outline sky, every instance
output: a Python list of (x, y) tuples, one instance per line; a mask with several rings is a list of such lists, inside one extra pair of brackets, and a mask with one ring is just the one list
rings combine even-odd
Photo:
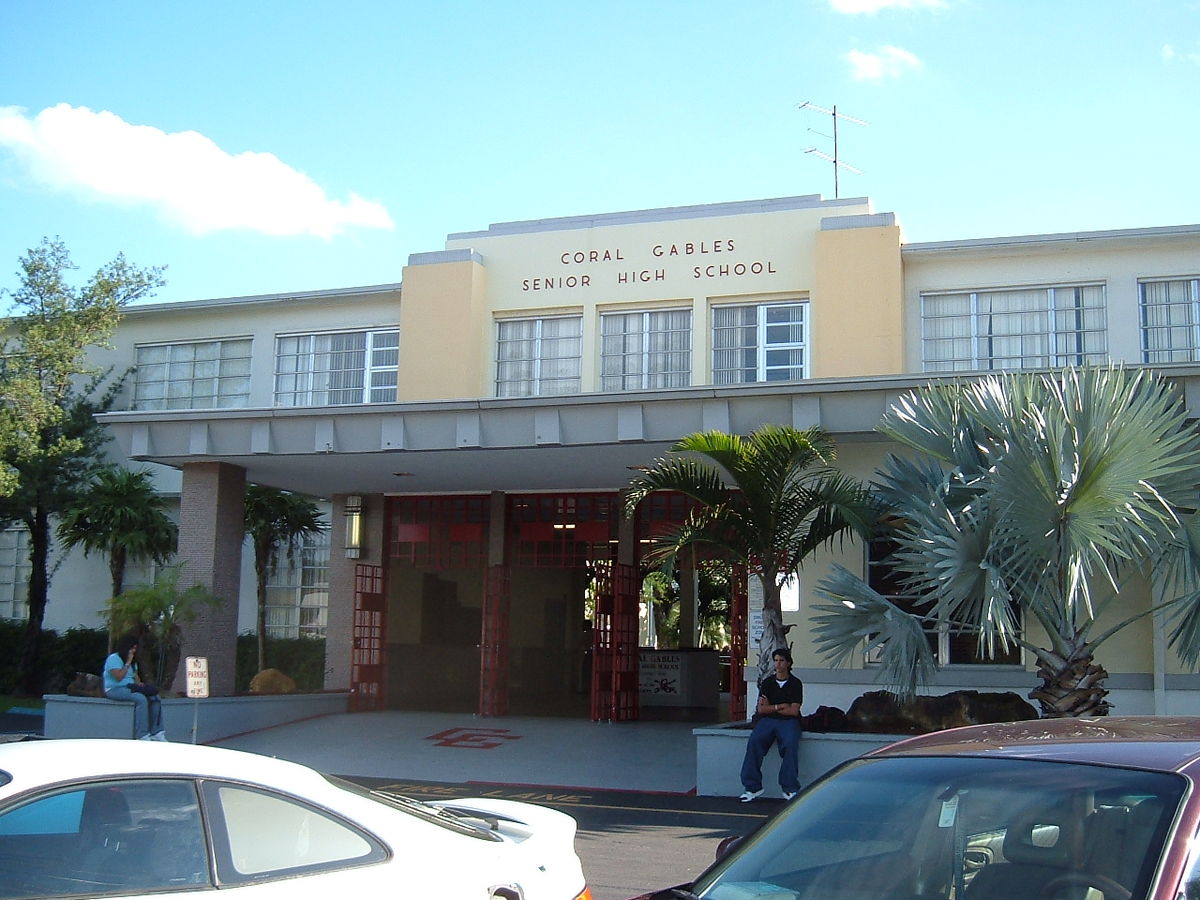
[(0, 0), (0, 288), (15, 290), (20, 257), (45, 238), (61, 238), (79, 267), (76, 284), (121, 252), (136, 266), (166, 266), (160, 303), (398, 283), (410, 254), (443, 249), (447, 233), (486, 229), (492, 223), (803, 195), (834, 197), (832, 108), (837, 107), (840, 197), (869, 197), (876, 212), (895, 212), (908, 242), (1200, 223), (1200, 0), (869, 0), (504, 2), (364, 0)]

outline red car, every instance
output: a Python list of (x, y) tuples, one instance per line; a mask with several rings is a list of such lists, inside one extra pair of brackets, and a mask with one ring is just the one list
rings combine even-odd
[(752, 835), (737, 844), (692, 884), (643, 895), (635, 900), (1040, 900), (1183, 900), (1200, 897), (1200, 717), (1109, 717), (1031, 721), (954, 729), (904, 740), (842, 765), (807, 788)]

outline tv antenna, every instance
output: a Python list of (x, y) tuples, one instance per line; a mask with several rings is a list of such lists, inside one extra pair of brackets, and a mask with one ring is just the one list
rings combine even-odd
[(833, 152), (832, 156), (821, 151), (814, 147), (807, 148), (804, 152), (808, 154), (812, 154), (833, 164), (834, 192), (835, 199), (839, 198), (839, 169), (846, 169), (856, 174), (863, 174), (861, 170), (841, 161), (838, 150), (838, 122), (841, 118), (858, 125), (867, 126), (870, 124), (862, 120), (837, 111), (836, 105), (829, 109), (818, 106), (806, 100), (797, 107), (801, 110), (811, 110), (831, 116), (832, 122), (832, 136), (818, 132), (822, 137), (832, 138), (833, 146)]

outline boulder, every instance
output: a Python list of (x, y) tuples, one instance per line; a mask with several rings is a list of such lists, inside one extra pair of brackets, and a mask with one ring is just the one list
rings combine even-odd
[(66, 693), (71, 696), (92, 697), (104, 697), (101, 676), (92, 673), (76, 672), (74, 678), (66, 687)]
[(894, 694), (888, 691), (868, 692), (855, 699), (846, 714), (847, 730), (872, 733), (921, 734), (961, 726), (1036, 719), (1039, 715), (1033, 706), (1013, 692), (981, 692), (973, 690), (961, 690), (938, 696), (919, 695), (904, 703)]
[(292, 678), (275, 668), (268, 668), (257, 673), (250, 682), (250, 692), (257, 694), (287, 694), (294, 693), (296, 689), (296, 683)]

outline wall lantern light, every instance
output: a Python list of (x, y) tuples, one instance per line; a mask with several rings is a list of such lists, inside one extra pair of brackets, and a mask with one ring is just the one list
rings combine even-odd
[(344, 499), (345, 533), (345, 558), (358, 559), (362, 552), (362, 527), (363, 499), (361, 495), (346, 495)]

